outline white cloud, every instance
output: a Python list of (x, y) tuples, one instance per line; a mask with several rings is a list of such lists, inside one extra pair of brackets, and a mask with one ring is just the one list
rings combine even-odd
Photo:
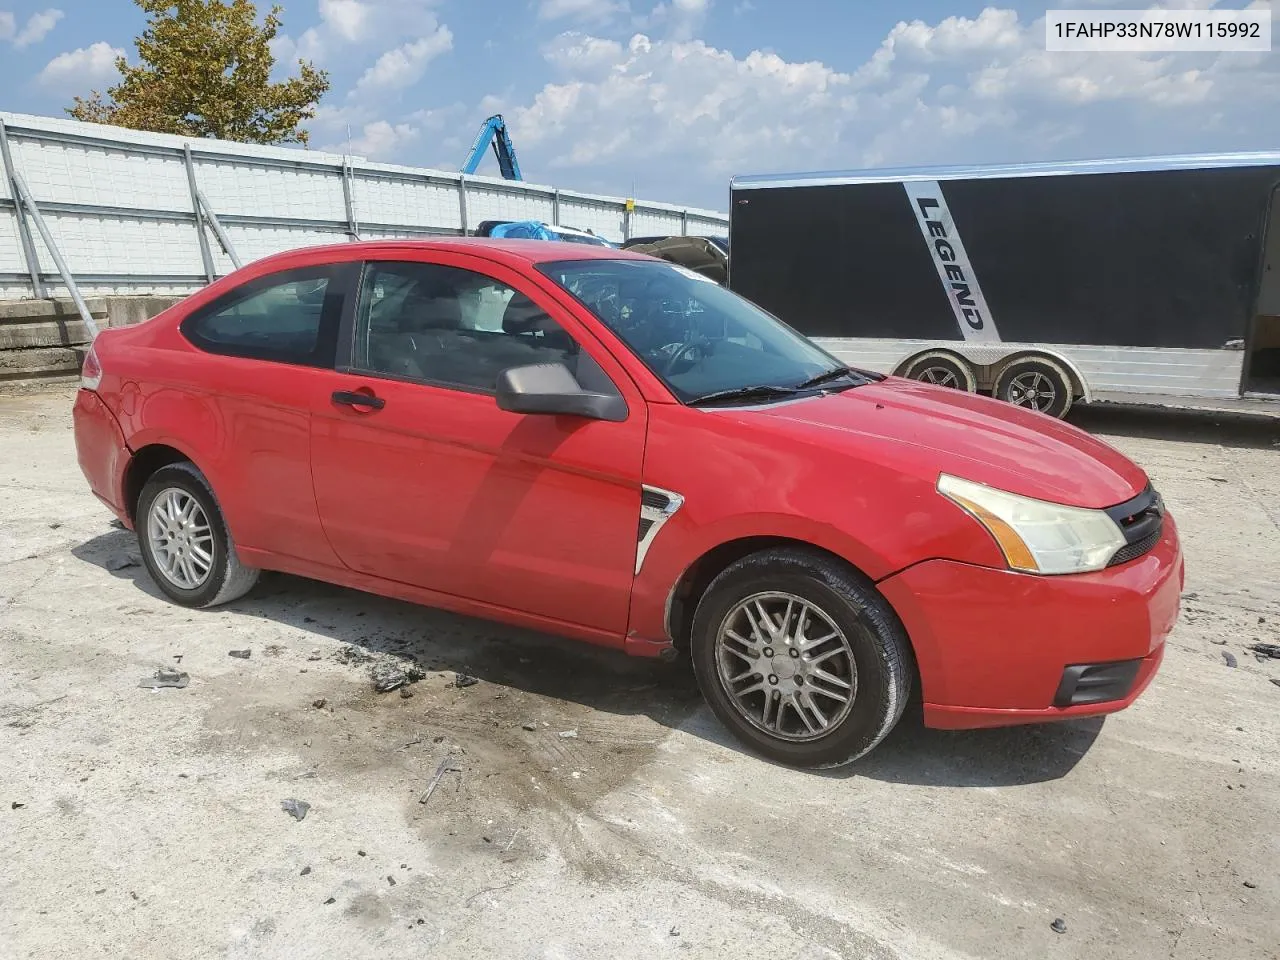
[(317, 9), (321, 20), (297, 36), (279, 35), (272, 45), (273, 56), (284, 65), (302, 58), (325, 66), (340, 60), (345, 64), (356, 58), (357, 63), (370, 55), (370, 50), (390, 38), (401, 40), (406, 37), (425, 36), (437, 28), (438, 22), (434, 10), (440, 0), (318, 0)]
[(357, 83), (354, 92), (357, 95), (379, 90), (402, 89), (413, 85), (421, 78), (428, 64), (438, 56), (452, 49), (453, 37), (448, 27), (441, 25), (428, 34), (385, 53), (363, 74)]
[(615, 40), (599, 38), (571, 32), (562, 35), (544, 50), (544, 57), (561, 72), (579, 77), (590, 76), (606, 76), (623, 58), (624, 45)]
[(319, 11), (323, 22), (331, 27), (337, 36), (349, 42), (358, 42), (364, 38), (373, 18), (371, 6), (358, 0), (319, 0)]
[(51, 60), (37, 76), (37, 82), (42, 86), (57, 92), (87, 93), (91, 89), (98, 88), (118, 78), (116, 59), (124, 54), (123, 49), (112, 47), (108, 42), (100, 41), (90, 46), (61, 54)]
[(547, 51), (548, 59), (571, 76), (564, 82), (545, 85), (531, 103), (508, 110), (517, 147), (550, 151), (552, 166), (607, 168), (620, 160), (634, 167), (654, 157), (696, 157), (700, 173), (726, 174), (741, 162), (819, 149), (832, 132), (825, 124), (813, 122), (821, 115), (837, 117), (850, 109), (852, 77), (819, 63), (788, 63), (776, 55), (756, 51), (741, 60), (699, 41), (655, 41), (638, 33), (627, 46), (569, 33)]
[(407, 123), (393, 124), (385, 120), (378, 120), (364, 125), (360, 135), (351, 141), (351, 150), (354, 154), (377, 160), (391, 159), (406, 145), (417, 138), (420, 131), (415, 127)]
[(712, 0), (663, 0), (655, 6), (647, 17), (638, 18), (635, 22), (638, 28), (651, 30), (664, 29), (667, 34), (677, 39), (690, 39), (703, 24), (711, 8)]
[(59, 9), (51, 8), (32, 14), (19, 31), (18, 22), (13, 12), (0, 11), (0, 40), (11, 41), (14, 47), (20, 49), (37, 43), (44, 39), (65, 16), (64, 12)]
[(272, 51), (282, 72), (298, 59), (309, 60), (328, 67), (337, 64), (346, 69), (367, 65), (347, 96), (358, 98), (367, 94), (406, 88), (418, 82), (431, 61), (452, 49), (454, 36), (447, 26), (439, 22), (434, 10), (438, 0), (318, 0), (320, 21), (296, 37), (280, 36), (273, 42)]
[[(460, 104), (417, 111), (398, 121), (378, 117), (376, 111), (364, 105), (350, 103), (341, 107), (321, 106), (311, 124), (318, 150), (322, 152), (341, 153), (383, 161), (421, 162), (409, 153), (424, 133), (431, 134), (431, 146), (436, 147), (441, 134), (462, 124), (467, 109)], [(460, 160), (459, 156), (451, 165), (456, 167)]]
[(538, 19), (547, 20), (571, 19), (585, 23), (608, 21), (617, 16), (629, 12), (629, 5), (623, 0), (541, 0), (538, 10)]
[[(794, 62), (760, 50), (741, 55), (669, 32), (664, 36), (638, 34), (628, 43), (580, 33), (563, 33), (542, 50), (556, 76), (529, 97), (502, 97), (489, 106), (508, 116), (526, 175), (602, 190), (628, 190), (632, 176), (649, 195), (721, 206), (729, 174), (888, 165), (1022, 161), (1053, 158), (1267, 148), (1280, 139), (1280, 60), (1268, 54), (1047, 54), (1042, 20), (1023, 21), (1014, 10), (990, 7), (975, 16), (898, 22), (869, 59), (844, 71), (820, 62)], [(705, 14), (706, 3), (684, 3), (687, 15)]]
[(50, 8), (33, 14), (22, 29), (14, 38), (13, 42), (15, 47), (22, 48), (39, 42), (45, 38), (64, 17), (64, 11)]

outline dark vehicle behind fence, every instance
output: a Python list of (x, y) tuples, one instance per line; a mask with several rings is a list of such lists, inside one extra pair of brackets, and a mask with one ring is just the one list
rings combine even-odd
[(1000, 399), (1061, 417), (1075, 401), (1146, 398), (1280, 398), (1280, 152), (964, 168), (739, 177), (732, 180), (730, 286), (850, 363), (873, 370), (995, 395)]

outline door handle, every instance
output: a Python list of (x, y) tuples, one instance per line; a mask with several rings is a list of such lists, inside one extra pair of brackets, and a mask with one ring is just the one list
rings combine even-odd
[(382, 409), (385, 405), (385, 400), (370, 393), (354, 391), (335, 391), (331, 398), (334, 403), (345, 405), (355, 408)]

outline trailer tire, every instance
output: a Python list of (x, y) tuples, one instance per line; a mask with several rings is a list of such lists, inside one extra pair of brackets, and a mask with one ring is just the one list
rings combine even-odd
[(1072, 407), (1074, 390), (1072, 378), (1060, 364), (1045, 357), (1029, 357), (1013, 360), (1003, 368), (996, 379), (993, 395), (999, 400), (1063, 420)]
[(961, 358), (948, 352), (937, 351), (923, 354), (911, 360), (903, 374), (906, 378), (972, 393), (977, 391), (977, 378), (971, 366)]

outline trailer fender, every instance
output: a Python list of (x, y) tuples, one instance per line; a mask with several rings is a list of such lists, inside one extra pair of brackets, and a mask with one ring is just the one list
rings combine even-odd
[(991, 390), (1005, 367), (1014, 362), (1043, 357), (1061, 366), (1071, 379), (1074, 398), (1089, 404), (1092, 400), (1092, 393), (1087, 380), (1075, 362), (1060, 351), (1038, 345), (958, 343), (941, 346), (936, 343), (922, 344), (920, 349), (903, 358), (893, 369), (893, 375), (907, 377), (911, 369), (932, 356), (949, 356), (970, 366), (976, 374), (978, 390)]

